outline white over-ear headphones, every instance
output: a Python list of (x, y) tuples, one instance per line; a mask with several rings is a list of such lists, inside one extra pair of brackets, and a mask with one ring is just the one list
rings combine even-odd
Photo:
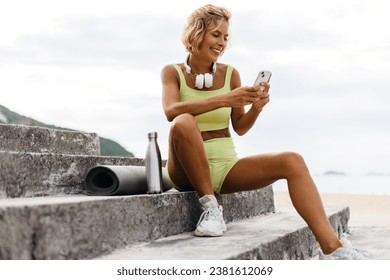
[[(199, 89), (202, 89), (204, 85), (207, 88), (209, 88), (213, 86), (213, 75), (216, 71), (216, 64), (217, 63), (213, 62), (212, 67), (212, 73), (198, 74), (195, 75), (195, 87)], [(189, 56), (188, 56), (184, 63), (185, 69), (186, 69), (186, 73), (193, 77), (194, 76), (191, 71), (191, 68), (188, 64), (188, 62)]]

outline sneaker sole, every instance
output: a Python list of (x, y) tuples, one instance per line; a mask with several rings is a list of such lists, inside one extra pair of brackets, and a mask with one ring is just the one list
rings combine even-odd
[(219, 237), (223, 235), (223, 231), (213, 232), (204, 232), (197, 230), (195, 230), (194, 235), (200, 237)]

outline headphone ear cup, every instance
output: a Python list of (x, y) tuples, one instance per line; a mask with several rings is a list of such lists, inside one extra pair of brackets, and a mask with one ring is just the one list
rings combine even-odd
[(187, 63), (185, 60), (184, 64), (185, 68), (187, 74), (191, 74), (191, 68)]
[(198, 74), (197, 76), (196, 74), (195, 83), (195, 87), (199, 89), (202, 89), (204, 84), (204, 75), (202, 74)]
[(205, 87), (208, 88), (212, 87), (213, 85), (213, 75), (208, 73), (204, 74), (205, 78), (204, 76)]

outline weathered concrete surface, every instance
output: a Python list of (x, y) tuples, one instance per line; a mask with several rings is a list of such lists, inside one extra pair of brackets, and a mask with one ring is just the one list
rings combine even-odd
[(97, 165), (134, 165), (139, 166), (144, 165), (144, 160), (136, 158), (90, 156), (53, 154), (43, 153), (20, 153), (0, 151), (0, 198), (6, 198), (42, 196), (68, 194), (80, 194), (85, 193), (84, 182), (85, 177), (89, 169)]
[[(263, 259), (270, 260), (303, 259), (309, 259), (316, 255), (318, 250), (318, 245), (312, 233), (304, 222), (295, 211), (289, 211), (254, 217), (249, 219), (227, 224), (228, 231), (221, 237), (215, 238), (202, 238), (196, 237), (191, 233), (185, 233), (160, 239), (152, 242), (136, 244), (127, 249), (119, 250), (109, 255), (104, 256), (98, 259), (176, 259), (189, 260), (194, 259), (198, 260), (223, 259)], [(331, 208), (333, 209), (326, 209), (332, 224), (336, 231), (341, 230), (346, 232), (349, 216), (349, 208)]]
[[(193, 192), (180, 193), (175, 191), (171, 191), (160, 195), (143, 195), (108, 197), (69, 196), (65, 197), (25, 198), (6, 199), (0, 200), (0, 259), (88, 259), (97, 257), (138, 242), (149, 241), (164, 237), (194, 230), (201, 213), (201, 209), (197, 194)], [(260, 190), (219, 196), (218, 199), (223, 202), (225, 218), (227, 222), (239, 220), (249, 217), (274, 211), (272, 186)]]
[(38, 153), (53, 153), (79, 155), (89, 155), (96, 156), (100, 155), (100, 143), (98, 135), (95, 133), (90, 133), (52, 129), (40, 127), (31, 126), (0, 124), (0, 150), (7, 151), (27, 152)]

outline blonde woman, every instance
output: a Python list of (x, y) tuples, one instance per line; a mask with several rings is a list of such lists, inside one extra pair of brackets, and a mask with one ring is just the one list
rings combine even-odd
[[(161, 72), (162, 86), (162, 104), (166, 117), (172, 124), (170, 131), (168, 159), (164, 176), (174, 188), (180, 191), (195, 190), (198, 194), (204, 211), (200, 218), (195, 232), (195, 236), (221, 236), (226, 229), (223, 217), (222, 206), (218, 205), (215, 194), (224, 194), (260, 188), (267, 186), (280, 179), (286, 179), (293, 204), (300, 216), (305, 220), (317, 239), (321, 248), (320, 258), (329, 259), (363, 259), (362, 255), (348, 245), (346, 241), (338, 239), (326, 216), (320, 196), (302, 156), (294, 152), (285, 152), (277, 154), (264, 154), (241, 158), (237, 156), (229, 127), (230, 122), (235, 133), (243, 135), (250, 130), (270, 100), (270, 85), (266, 83), (253, 87), (241, 86), (239, 72), (232, 66), (217, 62), (226, 49), (230, 37), (229, 26), (231, 15), (225, 8), (207, 5), (194, 11), (189, 18), (183, 34), (182, 40), (188, 53), (187, 57), (183, 57), (183, 62), (165, 66)], [(250, 109), (246, 111), (244, 106), (250, 105)]]

